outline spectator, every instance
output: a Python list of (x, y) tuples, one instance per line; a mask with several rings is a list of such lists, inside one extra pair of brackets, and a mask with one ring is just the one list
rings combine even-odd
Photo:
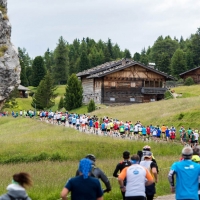
[(1, 196), (0, 195), (0, 200), (5, 200), (18, 199), (22, 199), (31, 200), (31, 198), (29, 198), (27, 193), (26, 192), (25, 188), (32, 185), (32, 181), (30, 175), (28, 173), (22, 172), (21, 173), (15, 174), (13, 176), (12, 184), (8, 185), (7, 190), (8, 192), (5, 194)]

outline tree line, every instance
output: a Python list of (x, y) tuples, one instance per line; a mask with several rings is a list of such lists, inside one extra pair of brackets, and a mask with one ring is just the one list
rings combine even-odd
[[(41, 108), (51, 107), (54, 103), (51, 99), (56, 98), (54, 93), (56, 85), (67, 84), (71, 75), (75, 74), (81, 71), (86, 70), (101, 64), (107, 62), (124, 58), (129, 58), (144, 64), (155, 63), (155, 68), (179, 79), (179, 74), (186, 71), (194, 68), (200, 65), (200, 28), (198, 28), (196, 32), (186, 39), (182, 37), (178, 40), (175, 36), (173, 39), (169, 36), (164, 37), (160, 35), (151, 47), (143, 48), (140, 53), (136, 51), (132, 56), (129, 49), (121, 50), (118, 44), (113, 44), (110, 38), (105, 43), (102, 40), (96, 41), (88, 37), (81, 40), (76, 39), (70, 44), (61, 36), (55, 49), (51, 50), (47, 49), (43, 56), (38, 56), (33, 59), (31, 59), (25, 48), (18, 48), (21, 67), (21, 85), (38, 87), (37, 92), (34, 96), (32, 106), (34, 106), (37, 102), (37, 106)], [(48, 99), (43, 99), (44, 101), (39, 100), (44, 93), (45, 90), (45, 96), (52, 96)], [(74, 106), (64, 106), (67, 108), (74, 108)], [(68, 97), (61, 101), (66, 102), (66, 100)], [(68, 87), (66, 90), (70, 90)], [(74, 101), (70, 102), (73, 104)]]
[(147, 65), (150, 63), (155, 63), (155, 68), (166, 73), (179, 78), (179, 74), (187, 70), (192, 69), (200, 65), (200, 27), (197, 31), (188, 38), (184, 40), (182, 36), (178, 40), (175, 36), (173, 39), (169, 36), (164, 37), (160, 35), (151, 47), (143, 48), (140, 53), (136, 51), (132, 56), (129, 49), (121, 50), (118, 44), (113, 44), (110, 38), (107, 42), (103, 42), (102, 40), (96, 41), (90, 38), (83, 38), (82, 40), (76, 39), (70, 44), (61, 36), (55, 49), (51, 51), (47, 49), (43, 56), (38, 56), (33, 59), (32, 60), (24, 48), (22, 49), (18, 47), (21, 67), (21, 84), (28, 87), (29, 85), (37, 87), (48, 71), (51, 73), (56, 84), (66, 84), (68, 79), (71, 74), (79, 72), (113, 60), (117, 60), (123, 58), (129, 58)]

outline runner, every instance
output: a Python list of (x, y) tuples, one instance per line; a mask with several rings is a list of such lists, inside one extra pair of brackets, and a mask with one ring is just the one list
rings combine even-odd
[(163, 124), (161, 128), (162, 136), (162, 137), (164, 141), (165, 137), (166, 126)]
[[(146, 198), (145, 189), (145, 185), (150, 185), (154, 182), (153, 179), (153, 178), (150, 173), (147, 169), (139, 165), (139, 161), (140, 159), (138, 155), (132, 155), (131, 158), (132, 165), (123, 169), (121, 173), (119, 174), (118, 179), (119, 184), (122, 192), (125, 192), (125, 199), (128, 200), (145, 200)], [(124, 185), (124, 181), (126, 177), (126, 188)]]
[(156, 192), (155, 182), (156, 184), (158, 181), (158, 167), (156, 163), (152, 161), (152, 154), (150, 151), (148, 152), (144, 155), (144, 161), (142, 161), (141, 160), (140, 165), (144, 167), (149, 171), (153, 178), (155, 183), (154, 183), (150, 185), (145, 187), (145, 191), (147, 199), (148, 200), (153, 200), (154, 196)]
[[(117, 164), (117, 165), (113, 173), (114, 178), (115, 177), (118, 177), (119, 176), (118, 173), (120, 170), (120, 174), (122, 170), (126, 167), (131, 166), (132, 163), (131, 162), (129, 159), (130, 159), (130, 153), (129, 151), (125, 151), (124, 150), (123, 155), (124, 160)], [(123, 198), (123, 200), (125, 200), (125, 192), (121, 191)], [(126, 186), (126, 178), (124, 181), (124, 186)]]

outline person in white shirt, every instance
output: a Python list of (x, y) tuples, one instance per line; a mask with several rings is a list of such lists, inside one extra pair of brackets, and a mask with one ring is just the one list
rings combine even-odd
[(195, 142), (195, 144), (199, 144), (198, 143), (199, 134), (197, 128), (194, 132)]

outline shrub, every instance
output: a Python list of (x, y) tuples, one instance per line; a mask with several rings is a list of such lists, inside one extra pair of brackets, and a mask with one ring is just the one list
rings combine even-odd
[(8, 48), (6, 45), (4, 45), (0, 47), (0, 57), (2, 57), (4, 55)]
[(167, 90), (164, 95), (164, 98), (167, 99), (173, 99), (173, 97), (169, 90)]
[(177, 82), (177, 84), (183, 84), (184, 82), (184, 80), (180, 78)]
[(186, 79), (184, 83), (184, 85), (188, 86), (193, 85), (195, 84), (193, 79), (190, 77), (186, 78)]
[(93, 99), (91, 99), (89, 103), (87, 108), (89, 113), (90, 112), (91, 112), (95, 110), (95, 103)]
[(34, 92), (32, 91), (31, 92), (30, 90), (29, 95), (31, 98), (34, 94)]
[(182, 113), (180, 113), (178, 119), (179, 120), (181, 120), (184, 116), (184, 114)]

